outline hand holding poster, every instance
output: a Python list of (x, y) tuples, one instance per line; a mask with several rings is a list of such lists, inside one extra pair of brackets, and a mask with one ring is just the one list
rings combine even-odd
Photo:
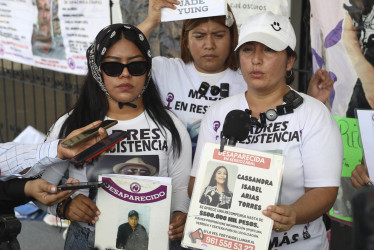
[(176, 5), (177, 9), (174, 10), (169, 8), (162, 8), (161, 13), (161, 21), (163, 22), (180, 20), (198, 18), (202, 17), (215, 16), (225, 15), (227, 11), (227, 5), (225, 0), (181, 0), (179, 5)]
[(276, 203), (280, 187), (283, 170), (283, 156), (246, 149), (226, 146), (224, 151), (220, 153), (219, 144), (207, 143), (204, 148), (195, 183), (182, 243), (183, 247), (193, 247), (201, 249), (267, 249), (272, 231), (273, 221), (261, 213), (268, 206)]
[(100, 219), (96, 224), (95, 241), (95, 247), (102, 249), (129, 249), (144, 250), (151, 249), (150, 246), (154, 249), (168, 249), (168, 233), (170, 213), (171, 195), (171, 179), (166, 177), (161, 177), (131, 176), (110, 174), (99, 176), (99, 180), (108, 183), (99, 189), (96, 203), (101, 212)]

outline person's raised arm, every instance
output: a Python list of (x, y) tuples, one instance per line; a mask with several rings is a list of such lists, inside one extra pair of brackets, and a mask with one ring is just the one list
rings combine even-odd
[(175, 0), (149, 0), (148, 14), (146, 19), (136, 27), (143, 32), (146, 37), (148, 37), (161, 21), (161, 8), (168, 7), (166, 8), (176, 9), (175, 5), (179, 5), (179, 1)]
[(307, 94), (319, 100), (324, 103), (327, 101), (329, 96), (330, 96), (333, 86), (334, 83), (329, 76), (327, 71), (322, 69), (318, 69), (315, 73), (310, 80), (308, 87)]

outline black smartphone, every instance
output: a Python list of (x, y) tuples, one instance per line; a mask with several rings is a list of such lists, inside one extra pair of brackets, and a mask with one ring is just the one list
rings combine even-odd
[(117, 131), (115, 132), (114, 132), (110, 135), (95, 144), (83, 151), (77, 155), (70, 159), (70, 162), (76, 166), (83, 166), (84, 162), (88, 162), (96, 157), (113, 146), (114, 145), (122, 140), (126, 137), (127, 133), (126, 131)]
[(91, 129), (85, 131), (61, 143), (63, 144), (60, 144), (64, 147), (69, 148), (67, 147), (72, 147), (98, 134), (98, 131), (100, 127), (104, 128), (105, 129), (109, 128), (117, 124), (119, 122), (116, 120), (104, 120), (98, 127)]
[(105, 186), (105, 182), (80, 182), (78, 183), (67, 183), (57, 186), (57, 189), (62, 191), (65, 190), (86, 189), (87, 188), (98, 188), (103, 186), (104, 184)]
[(368, 250), (374, 249), (374, 187), (362, 187), (352, 195), (353, 226), (353, 249)]

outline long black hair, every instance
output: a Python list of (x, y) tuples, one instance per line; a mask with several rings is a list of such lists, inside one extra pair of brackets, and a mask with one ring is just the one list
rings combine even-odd
[[(68, 117), (63, 124), (59, 134), (59, 138), (64, 138), (72, 131), (87, 125), (94, 121), (104, 119), (108, 111), (109, 107), (107, 91), (103, 85), (101, 72), (99, 72), (100, 66), (100, 61), (103, 49), (106, 50), (121, 39), (126, 39), (134, 43), (141, 51), (151, 66), (151, 57), (148, 43), (143, 33), (134, 26), (127, 24), (113, 24), (100, 31), (96, 38), (94, 43), (87, 49), (88, 71), (81, 89), (80, 94), (76, 103), (70, 111)], [(169, 130), (172, 136), (172, 144), (174, 155), (179, 157), (182, 145), (180, 136), (176, 127), (171, 117), (165, 109), (158, 91), (150, 75), (151, 67), (147, 73), (148, 78), (145, 84), (146, 88), (143, 94), (143, 103), (146, 111), (149, 116), (161, 129), (165, 133), (165, 129)]]
[(230, 192), (228, 186), (228, 172), (226, 168), (227, 167), (222, 166), (218, 166), (214, 171), (211, 177), (209, 184), (209, 186), (213, 186), (213, 187), (217, 185), (216, 176), (216, 172), (217, 174), (218, 170), (222, 168), (226, 170), (226, 180), (224, 184), (224, 191), (225, 193)]

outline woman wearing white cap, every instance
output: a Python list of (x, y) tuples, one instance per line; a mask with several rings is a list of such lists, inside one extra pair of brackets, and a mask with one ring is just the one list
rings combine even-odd
[[(195, 149), (201, 120), (208, 107), (218, 100), (238, 94), (247, 86), (241, 75), (235, 60), (234, 49), (237, 45), (238, 37), (237, 24), (229, 6), (227, 15), (183, 20), (180, 42), (181, 58), (168, 58), (159, 56), (152, 59), (152, 77), (158, 88), (164, 105), (175, 114), (184, 123), (191, 137), (192, 143)], [(148, 17), (137, 27), (148, 37), (161, 21), (161, 8), (165, 7), (175, 9), (180, 2), (176, 0), (149, 0)], [(326, 71), (320, 70), (311, 79), (308, 93), (324, 102), (330, 94), (333, 84)]]
[(202, 121), (191, 177), (189, 190), (191, 193), (203, 146), (207, 142), (219, 143), (222, 128), (215, 130), (213, 126), (214, 122), (219, 121), (223, 123), (227, 113), (234, 109), (247, 110), (254, 124), (248, 136), (244, 141), (238, 142), (237, 146), (262, 151), (278, 152), (283, 154), (285, 158), (283, 180), (279, 196), (279, 205), (270, 205), (263, 210), (264, 215), (274, 220), (269, 249), (328, 249), (328, 243), (324, 224), (322, 220), (322, 215), (331, 208), (336, 198), (339, 185), (343, 154), (343, 148), (339, 128), (327, 108), (320, 102), (302, 93), (295, 91), (288, 86), (292, 79), (291, 69), (296, 57), (294, 50), (296, 43), (296, 37), (288, 18), (276, 15), (270, 12), (266, 12), (252, 16), (242, 25), (239, 36), (239, 43), (235, 50), (240, 66), (242, 74), (247, 84), (247, 91), (220, 101), (212, 105), (206, 113)]

